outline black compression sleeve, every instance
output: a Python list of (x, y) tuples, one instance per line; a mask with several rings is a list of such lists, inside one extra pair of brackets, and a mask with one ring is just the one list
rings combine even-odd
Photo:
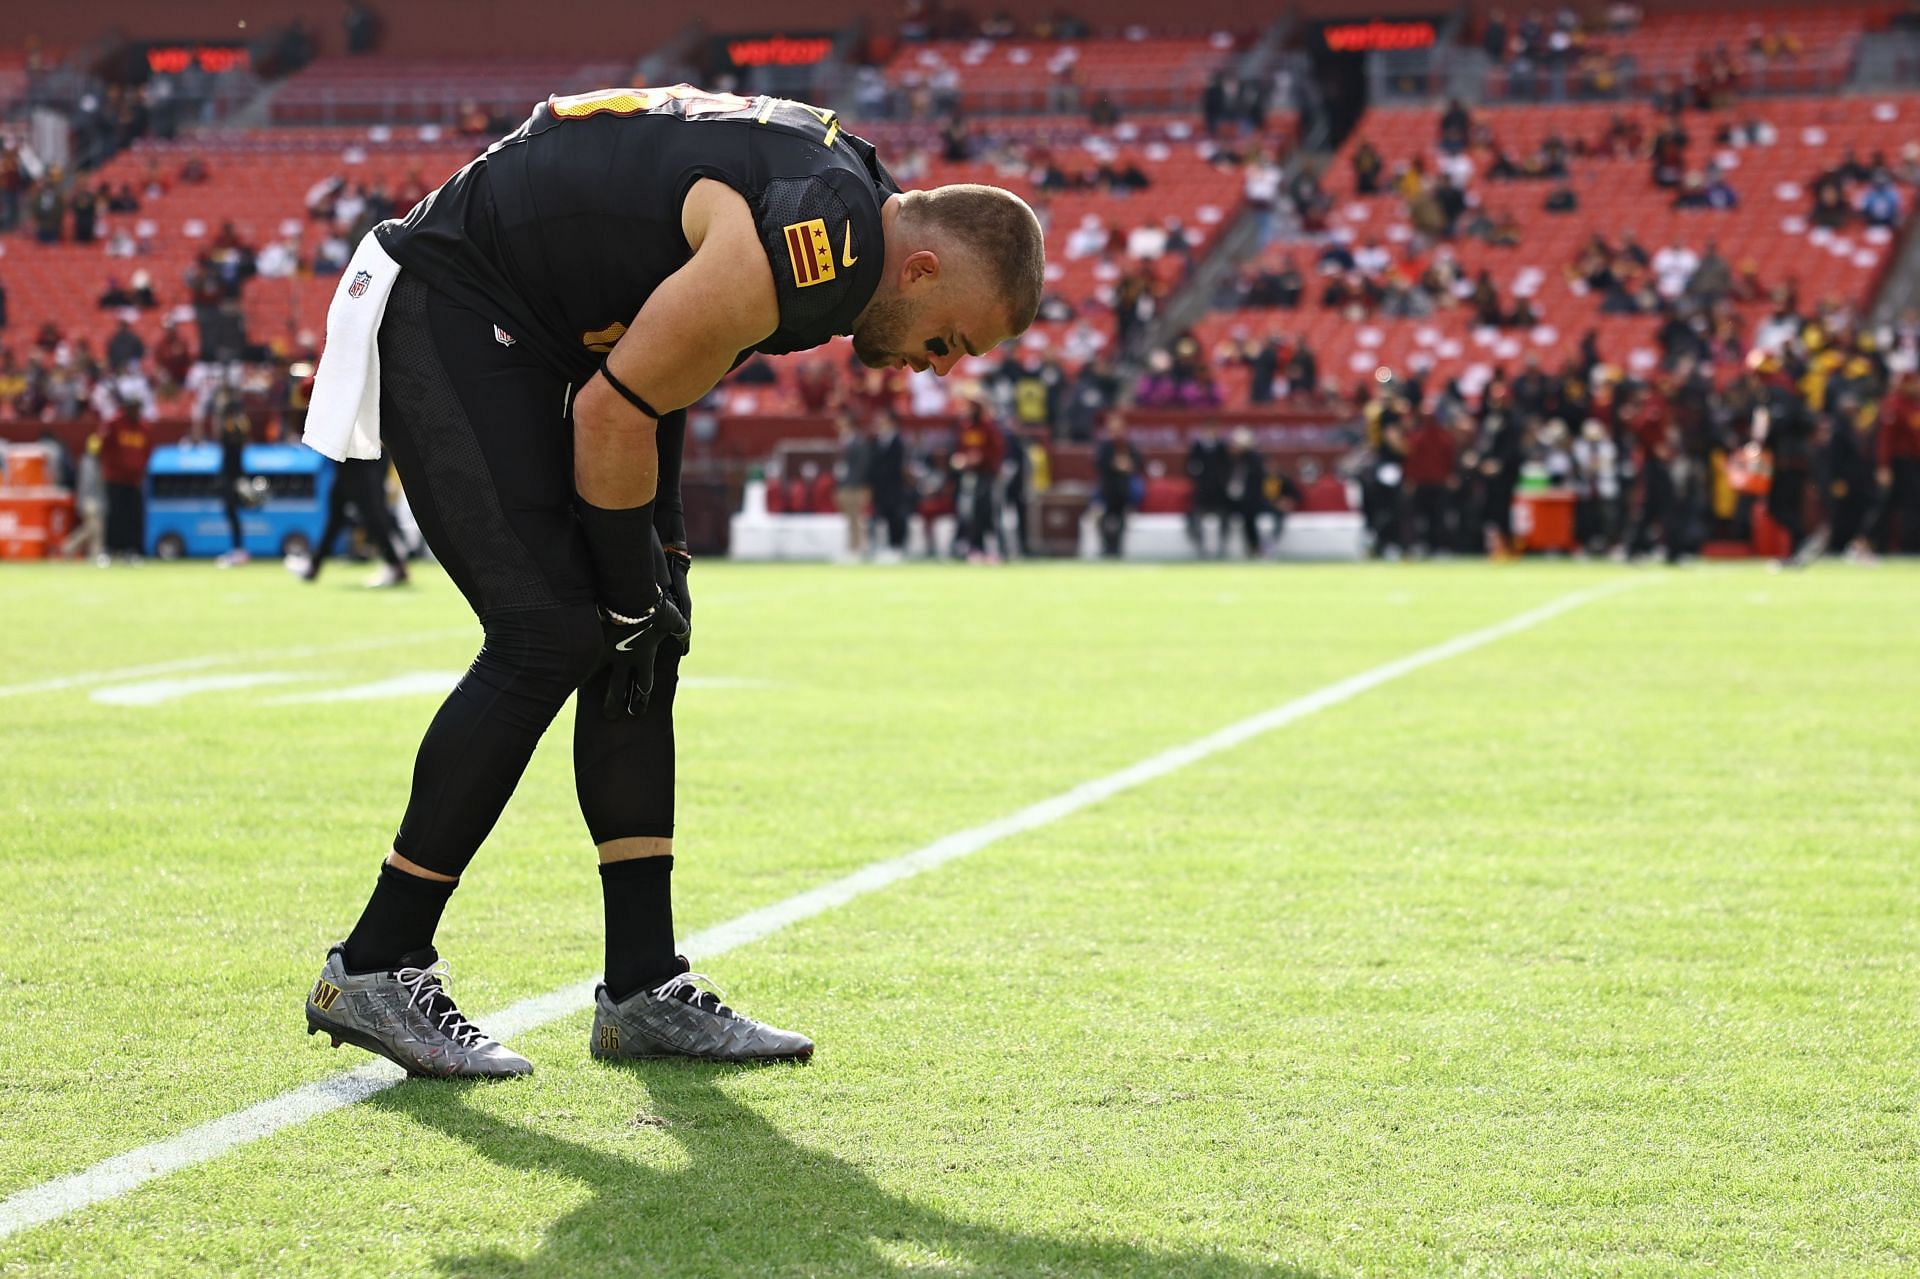
[(610, 509), (597, 507), (576, 495), (575, 508), (585, 536), (600, 605), (628, 617), (639, 617), (660, 598), (652, 546), (655, 502), (634, 508)]
[(686, 409), (672, 411), (658, 420), (656, 439), (658, 458), (658, 482), (654, 522), (663, 543), (685, 545), (686, 530), (680, 483), (686, 422)]

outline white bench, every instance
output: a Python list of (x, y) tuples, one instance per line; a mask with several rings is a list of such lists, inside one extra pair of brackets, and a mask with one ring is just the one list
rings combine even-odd
[[(1287, 518), (1278, 546), (1272, 544), (1273, 517), (1262, 516), (1263, 537), (1270, 543), (1269, 558), (1293, 561), (1354, 561), (1365, 557), (1365, 533), (1362, 517), (1356, 512), (1334, 513), (1296, 513)], [(1169, 561), (1196, 559), (1184, 514), (1136, 514), (1129, 516), (1124, 543), (1124, 557), (1130, 560)], [(1080, 558), (1098, 558), (1100, 551), (1097, 509), (1091, 509), (1080, 527)], [(1229, 555), (1245, 556), (1238, 520), (1230, 522)], [(1208, 518), (1205, 530), (1209, 552), (1217, 550), (1218, 521)]]
[[(839, 514), (772, 514), (762, 511), (755, 513), (743, 511), (732, 516), (729, 559), (755, 561), (833, 561), (848, 558), (846, 520)], [(909, 522), (907, 555), (918, 558), (927, 554), (923, 522), (916, 516)], [(942, 548), (950, 546), (955, 528), (952, 516), (942, 516), (935, 519), (935, 534)], [(884, 543), (884, 526), (875, 529)]]

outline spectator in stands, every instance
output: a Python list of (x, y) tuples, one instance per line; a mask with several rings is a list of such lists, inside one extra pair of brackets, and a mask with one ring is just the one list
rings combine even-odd
[(1875, 171), (1870, 186), (1861, 196), (1859, 209), (1863, 219), (1870, 226), (1890, 228), (1897, 226), (1901, 218), (1902, 211), (1900, 194), (1894, 185), (1890, 174), (1883, 168)]
[(345, 50), (350, 55), (360, 55), (374, 52), (378, 46), (382, 28), (381, 19), (360, 0), (348, 0), (342, 22), (345, 33)]
[(1733, 270), (1719, 251), (1717, 241), (1709, 239), (1706, 243), (1705, 250), (1683, 288), (1683, 294), (1697, 302), (1710, 304), (1730, 295), (1734, 284)]
[(0, 138), (0, 234), (11, 233), (18, 226), (22, 198), (29, 185), (29, 177), (11, 138)]
[(145, 343), (131, 328), (127, 315), (122, 314), (106, 345), (107, 366), (111, 371), (118, 372), (140, 361), (146, 355)]
[(66, 204), (60, 185), (61, 170), (56, 166), (50, 170), (45, 178), (34, 187), (29, 199), (30, 213), (35, 225), (36, 240), (42, 244), (58, 243), (63, 239)]
[(1668, 118), (1654, 138), (1650, 153), (1651, 181), (1657, 186), (1670, 189), (1679, 187), (1686, 177), (1686, 151), (1689, 144), (1689, 137), (1676, 114)]
[(1506, 62), (1509, 50), (1510, 34), (1504, 10), (1496, 8), (1489, 11), (1482, 37), (1482, 46), (1488, 57), (1498, 66)]
[(255, 271), (261, 278), (272, 279), (288, 278), (297, 274), (300, 266), (297, 241), (289, 239), (271, 241), (259, 252), (255, 265)]
[(1216, 136), (1228, 117), (1232, 101), (1237, 89), (1237, 84), (1228, 78), (1224, 69), (1216, 69), (1210, 76), (1203, 91), (1201, 103), (1204, 127), (1209, 138)]
[(1128, 514), (1143, 499), (1145, 487), (1145, 465), (1139, 450), (1127, 437), (1127, 423), (1123, 412), (1117, 408), (1108, 415), (1105, 436), (1096, 449), (1095, 462), (1097, 480), (1096, 497), (1101, 554), (1106, 558), (1117, 559), (1123, 555)]
[(834, 409), (840, 400), (840, 385), (832, 363), (822, 357), (803, 360), (796, 372), (794, 386), (804, 412), (814, 415), (824, 414)]
[(194, 353), (180, 332), (180, 326), (173, 323), (173, 319), (164, 319), (159, 330), (159, 342), (154, 343), (154, 366), (161, 381), (161, 392), (167, 396), (174, 396), (186, 383), (186, 375), (194, 365)]
[(1506, 315), (1497, 289), (1488, 270), (1482, 269), (1476, 277), (1472, 292), (1468, 300), (1474, 315), (1474, 323), (1483, 327), (1497, 327), (1506, 324)]
[(336, 232), (324, 238), (316, 250), (313, 262), (313, 271), (316, 276), (338, 276), (351, 259), (352, 249), (344, 238)]
[(1319, 391), (1318, 364), (1317, 357), (1310, 347), (1305, 331), (1297, 335), (1287, 362), (1285, 372), (1289, 396), (1316, 396)]
[(1068, 235), (1064, 248), (1066, 258), (1071, 262), (1103, 253), (1108, 247), (1111, 236), (1098, 214), (1090, 211), (1084, 214), (1079, 225)]
[(204, 156), (197, 152), (190, 155), (182, 165), (177, 175), (179, 182), (188, 185), (202, 185), (211, 179), (211, 171)]
[(96, 239), (99, 202), (93, 190), (82, 182), (75, 186), (69, 202), (73, 223), (73, 239), (76, 244), (93, 244)]
[(1104, 351), (1089, 362), (1083, 364), (1070, 383), (1064, 397), (1061, 424), (1064, 428), (1064, 438), (1071, 442), (1087, 442), (1093, 439), (1098, 424), (1103, 421), (1117, 402), (1120, 386), (1108, 356)]
[(1438, 128), (1438, 146), (1446, 154), (1458, 154), (1468, 147), (1472, 118), (1465, 107), (1457, 98), (1449, 101), (1439, 119)]
[(1281, 166), (1269, 152), (1263, 149), (1254, 154), (1246, 164), (1243, 179), (1243, 199), (1254, 221), (1257, 247), (1264, 247), (1274, 239), (1278, 230), (1278, 211), (1284, 176)]
[(1812, 225), (1832, 230), (1844, 227), (1850, 219), (1852, 211), (1847, 201), (1842, 178), (1835, 173), (1826, 173), (1816, 179), (1812, 190), (1813, 204), (1808, 218)]
[(1350, 162), (1353, 170), (1356, 193), (1363, 196), (1379, 194), (1382, 175), (1385, 167), (1382, 157), (1369, 138), (1361, 142), (1354, 152)]
[(1688, 174), (1679, 193), (1671, 203), (1674, 209), (1697, 209), (1728, 210), (1738, 206), (1738, 196), (1717, 169), (1711, 166), (1703, 173), (1697, 172)]
[(143, 310), (156, 308), (159, 304), (153, 288), (151, 273), (143, 267), (135, 270), (131, 278), (132, 305)]

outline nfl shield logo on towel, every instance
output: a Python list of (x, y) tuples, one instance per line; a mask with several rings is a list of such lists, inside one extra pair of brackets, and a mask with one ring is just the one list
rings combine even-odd
[(356, 273), (347, 290), (350, 298), (359, 298), (365, 294), (371, 279), (370, 272), (362, 270)]

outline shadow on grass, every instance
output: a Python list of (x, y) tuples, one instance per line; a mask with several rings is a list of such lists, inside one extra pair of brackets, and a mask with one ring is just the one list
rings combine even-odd
[(561, 1279), (631, 1273), (674, 1275), (890, 1275), (894, 1274), (1195, 1276), (1218, 1279), (1315, 1279), (1302, 1271), (1204, 1253), (1161, 1252), (1117, 1242), (1054, 1239), (959, 1219), (883, 1190), (853, 1164), (795, 1143), (715, 1085), (731, 1068), (673, 1061), (609, 1066), (644, 1083), (648, 1111), (638, 1122), (665, 1130), (680, 1144), (691, 1166), (664, 1170), (491, 1116), (466, 1104), (467, 1085), (445, 1084), (392, 1088), (365, 1104), (403, 1114), (469, 1146), (475, 1153), (505, 1169), (577, 1181), (594, 1197), (555, 1222), (534, 1254), (524, 1258), (502, 1251), (447, 1255), (438, 1260), (442, 1273), (467, 1279)]

